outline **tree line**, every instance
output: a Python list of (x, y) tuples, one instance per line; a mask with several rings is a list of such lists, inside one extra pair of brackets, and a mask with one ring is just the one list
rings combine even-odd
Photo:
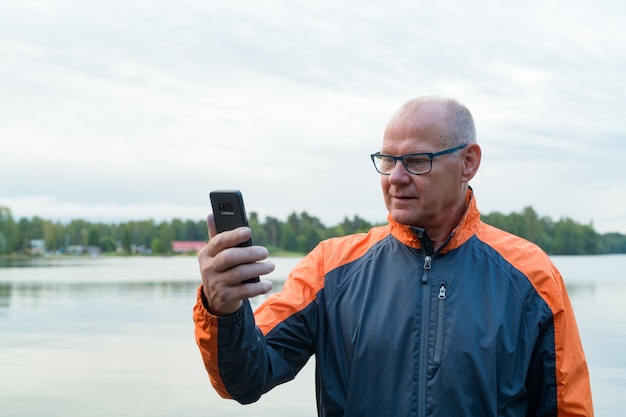
[[(153, 220), (131, 221), (114, 224), (94, 223), (78, 219), (68, 223), (54, 222), (37, 217), (14, 220), (8, 207), (0, 207), (0, 254), (24, 254), (33, 253), (33, 241), (44, 242), (46, 251), (67, 253), (71, 247), (94, 248), (105, 253), (133, 254), (137, 253), (172, 254), (172, 241), (207, 241), (208, 235), (205, 221), (175, 219), (158, 223)], [(589, 225), (580, 224), (568, 218), (555, 221), (547, 217), (540, 217), (530, 206), (518, 213), (503, 214), (496, 212), (480, 216), (487, 223), (525, 238), (537, 244), (550, 255), (569, 255), (626, 253), (626, 236), (618, 233), (599, 234)], [(285, 222), (270, 216), (262, 221), (256, 212), (250, 212), (249, 223), (252, 230), (254, 243), (268, 247), (271, 253), (289, 252), (307, 253), (323, 239), (354, 233), (365, 232), (375, 225), (357, 216), (351, 219), (347, 217), (340, 223), (332, 227), (327, 227), (317, 218), (305, 212), (290, 214)]]

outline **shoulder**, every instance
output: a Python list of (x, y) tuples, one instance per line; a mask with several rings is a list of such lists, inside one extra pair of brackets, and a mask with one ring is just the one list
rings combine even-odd
[(476, 235), (478, 239), (485, 243), (496, 251), (502, 256), (513, 264), (523, 266), (525, 260), (531, 258), (535, 260), (540, 259), (544, 259), (549, 260), (548, 255), (538, 246), (528, 240), (485, 223), (480, 222), (480, 226), (477, 230)]
[(380, 242), (384, 241), (390, 235), (389, 226), (372, 227), (367, 233), (360, 233), (330, 238), (321, 242), (298, 263), (290, 273), (289, 278), (305, 279), (311, 281), (309, 285), (318, 289), (322, 287), (324, 278), (328, 272), (355, 261), (364, 256), (375, 246)]
[(563, 292), (565, 291), (563, 281), (560, 273), (548, 255), (537, 245), (523, 238), (481, 222), (477, 238), (493, 250), (508, 264), (525, 276), (538, 294), (550, 305), (560, 304)]
[(311, 255), (316, 258), (322, 258), (327, 271), (351, 262), (365, 255), (371, 249), (380, 242), (390, 236), (390, 226), (386, 225), (372, 228), (366, 233), (360, 233), (331, 238), (321, 242), (312, 252)]

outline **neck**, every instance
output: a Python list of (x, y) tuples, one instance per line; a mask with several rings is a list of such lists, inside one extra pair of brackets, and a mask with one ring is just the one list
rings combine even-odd
[(454, 229), (458, 226), (466, 211), (468, 206), (467, 193), (462, 200), (460, 200), (456, 207), (452, 210), (451, 210), (444, 223), (437, 227), (430, 228), (426, 229), (429, 236), (433, 244), (435, 250), (441, 249), (447, 242)]

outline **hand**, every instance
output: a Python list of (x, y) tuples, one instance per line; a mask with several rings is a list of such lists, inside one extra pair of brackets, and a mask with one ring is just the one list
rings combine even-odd
[(197, 253), (202, 277), (204, 294), (208, 303), (209, 312), (216, 315), (228, 315), (237, 311), (242, 306), (242, 300), (269, 292), (272, 287), (271, 281), (265, 280), (256, 283), (240, 284), (244, 280), (270, 273), (274, 270), (274, 263), (267, 261), (263, 262), (269, 255), (267, 249), (261, 246), (239, 247), (234, 246), (248, 240), (251, 235), (251, 230), (245, 226), (229, 231), (217, 233), (212, 213), (207, 218), (210, 239), (207, 245)]

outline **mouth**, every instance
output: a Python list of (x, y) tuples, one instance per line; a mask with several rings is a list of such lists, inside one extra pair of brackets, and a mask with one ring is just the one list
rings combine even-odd
[(414, 199), (413, 197), (402, 195), (392, 195), (391, 197), (392, 205), (398, 207), (396, 208), (405, 206), (411, 203)]

